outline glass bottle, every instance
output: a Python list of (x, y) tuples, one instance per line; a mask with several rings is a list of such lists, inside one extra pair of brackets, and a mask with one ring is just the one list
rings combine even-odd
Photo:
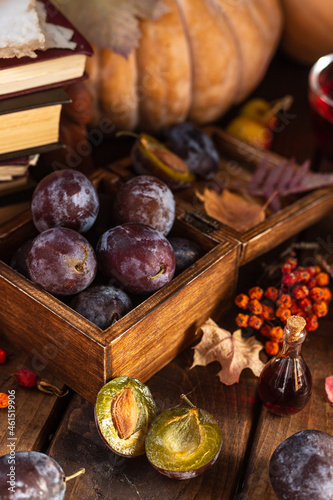
[(280, 352), (265, 365), (260, 375), (258, 383), (258, 390), (261, 401), (268, 410), (273, 413), (281, 416), (294, 414), (302, 410), (307, 403), (311, 395), (312, 389), (312, 377), (310, 371), (301, 354), (301, 346), (306, 337), (306, 332), (305, 327), (306, 323), (305, 319), (299, 316), (290, 316), (286, 323), (283, 334), (283, 346)]

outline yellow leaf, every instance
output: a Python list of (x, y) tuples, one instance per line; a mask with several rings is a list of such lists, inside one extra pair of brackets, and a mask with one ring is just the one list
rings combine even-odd
[(268, 205), (260, 205), (251, 200), (247, 199), (243, 196), (225, 189), (219, 194), (213, 190), (206, 188), (205, 187), (203, 195), (196, 191), (196, 195), (204, 204), (204, 208), (207, 214), (207, 215), (240, 232), (250, 229), (266, 219), (265, 210)]
[(203, 334), (202, 338), (199, 344), (194, 347), (194, 358), (191, 368), (197, 365), (205, 366), (212, 362), (217, 361), (221, 364), (222, 368), (218, 374), (221, 382), (227, 385), (231, 385), (238, 382), (241, 372), (246, 368), (250, 368), (255, 376), (259, 376), (265, 364), (259, 358), (259, 353), (264, 347), (254, 336), (246, 339), (242, 338), (241, 330), (237, 330), (232, 334), (228, 331), (218, 326), (212, 319), (208, 319), (201, 327)]

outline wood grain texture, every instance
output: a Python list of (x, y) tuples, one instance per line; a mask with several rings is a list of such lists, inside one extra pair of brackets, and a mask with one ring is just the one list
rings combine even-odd
[(180, 394), (186, 393), (193, 403), (211, 413), (218, 421), (222, 429), (223, 437), (222, 449), (216, 464), (204, 474), (194, 479), (183, 481), (172, 480), (160, 474), (150, 466), (145, 456), (130, 459), (118, 456), (108, 449), (99, 436), (94, 421), (93, 406), (77, 396), (74, 397), (48, 452), (54, 458), (61, 464), (66, 474), (70, 474), (80, 467), (86, 467), (85, 475), (76, 480), (74, 484), (68, 482), (66, 500), (81, 498), (87, 500), (107, 498), (111, 500), (141, 499), (146, 500), (159, 499), (163, 500), (200, 498), (204, 500), (233, 498), (246, 451), (251, 428), (251, 420), (254, 409), (256, 378), (250, 374), (242, 375), (240, 383), (229, 387), (223, 386), (216, 375), (219, 364), (214, 363), (207, 367), (196, 367), (191, 370), (193, 355), (191, 348), (186, 350), (147, 382), (160, 412), (181, 404)]
[[(302, 354), (311, 372), (313, 380), (312, 394), (309, 402), (305, 408), (297, 414), (292, 416), (280, 417), (273, 415), (262, 407), (256, 430), (250, 457), (247, 465), (244, 486), (239, 485), (239, 489), (235, 500), (258, 498), (265, 500), (276, 500), (276, 496), (270, 484), (268, 473), (269, 460), (276, 447), (289, 436), (304, 429), (314, 429), (323, 431), (333, 435), (333, 407), (327, 397), (325, 390), (325, 377), (333, 374), (333, 310), (331, 303), (328, 316), (319, 319), (319, 328), (315, 331), (309, 332), (302, 348)], [(302, 241), (317, 241), (320, 245), (320, 252), (329, 263), (333, 263), (333, 250), (328, 244), (333, 228), (333, 221), (331, 217), (327, 217), (303, 233)], [(303, 252), (299, 258), (299, 262), (304, 265), (309, 265), (310, 261), (308, 253)]]
[[(122, 374), (146, 380), (170, 361), (188, 345), (195, 340), (195, 330), (210, 316), (220, 318), (229, 306), (236, 285), (240, 250), (240, 243), (227, 238), (218, 240), (176, 219), (173, 230), (174, 234), (188, 235), (200, 245), (204, 255), (195, 263), (161, 289), (147, 298), (139, 299), (136, 306), (115, 324), (103, 331), (74, 311), (63, 302), (40, 288), (8, 266), (12, 254), (23, 242), (37, 234), (31, 219), (31, 212), (27, 212), (0, 228), (0, 284), (2, 291), (2, 300), (0, 304), (0, 332), (15, 345), (29, 353), (35, 351), (42, 360), (46, 360), (49, 369), (68, 386), (93, 403), (100, 388), (113, 377)], [(98, 186), (103, 185), (103, 193), (116, 191), (117, 176), (107, 171), (95, 173), (94, 181)], [(17, 319), (24, 318), (24, 325)]]
[(15, 391), (15, 397), (13, 403), (16, 409), (10, 413), (15, 413), (15, 418), (10, 420), (14, 425), (14, 437), (9, 432), (8, 425), (8, 409), (1, 409), (0, 418), (0, 455), (8, 454), (10, 450), (7, 444), (14, 442), (16, 451), (33, 450), (40, 451), (46, 449), (59, 422), (59, 416), (63, 414), (68, 404), (71, 394), (61, 398), (41, 392), (36, 387), (30, 388), (21, 387), (14, 376), (10, 376), (16, 371), (24, 366), (33, 369), (39, 376), (65, 392), (66, 387), (47, 370), (34, 355), (30, 356), (18, 349), (1, 337), (0, 342), (0, 347), (7, 352), (7, 361), (0, 365), (1, 381), (1, 392)]

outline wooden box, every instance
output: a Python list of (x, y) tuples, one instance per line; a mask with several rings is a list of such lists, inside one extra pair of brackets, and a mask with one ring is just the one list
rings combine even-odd
[[(177, 193), (177, 198), (179, 210), (183, 215), (183, 220), (193, 224), (208, 224), (211, 228), (211, 235), (217, 238), (227, 236), (241, 243), (241, 252), (240, 265), (247, 263), (283, 242), (318, 221), (333, 209), (333, 186), (323, 188), (303, 193), (293, 198), (289, 198), (281, 210), (275, 213), (268, 213), (266, 219), (254, 227), (243, 232), (238, 231), (206, 216), (204, 209), (196, 199), (195, 190), (202, 190), (207, 183), (201, 181), (185, 191)], [(272, 169), (285, 159), (278, 155), (258, 148), (233, 137), (216, 127), (210, 127), (205, 130), (215, 142), (221, 158), (220, 169), (217, 175), (223, 182), (227, 176), (232, 179), (233, 175), (240, 170), (252, 174), (257, 166), (264, 158)]]
[[(0, 227), (0, 333), (30, 354), (34, 368), (38, 371), (46, 367), (71, 388), (93, 403), (100, 388), (111, 378), (122, 375), (138, 378), (144, 382), (196, 339), (195, 331), (210, 316), (217, 322), (231, 305), (236, 287), (239, 267), (278, 245), (327, 214), (333, 208), (333, 189), (329, 187), (296, 197), (278, 213), (270, 213), (265, 221), (247, 231), (241, 233), (206, 215), (194, 192), (206, 186), (208, 181), (197, 181), (194, 186), (176, 193), (176, 220), (171, 234), (187, 236), (201, 245), (205, 253), (196, 263), (174, 278), (171, 282), (142, 302), (110, 328), (103, 331), (75, 312), (67, 305), (35, 285), (9, 266), (11, 255), (23, 242), (37, 234), (29, 210)], [(110, 202), (121, 184), (133, 175), (130, 158), (126, 157), (96, 172), (92, 179), (100, 195), (102, 216), (98, 224), (100, 234), (109, 227)], [(266, 153), (227, 135), (219, 129), (210, 127), (207, 131), (215, 141), (221, 154), (221, 166), (218, 175), (222, 175), (225, 164), (230, 161), (251, 172)], [(272, 169), (282, 158), (269, 152), (268, 160)], [(91, 234), (92, 244), (96, 243), (97, 234)]]
[[(31, 356), (32, 366), (38, 373), (46, 367), (67, 385), (88, 400), (93, 403), (100, 388), (111, 378), (121, 375), (127, 375), (145, 381), (166, 364), (194, 340), (197, 327), (210, 317), (217, 321), (230, 305), (236, 287), (240, 250), (240, 243), (227, 237), (216, 237), (210, 235), (210, 227), (198, 229), (187, 222), (177, 219), (174, 225), (173, 234), (186, 235), (201, 245), (204, 255), (194, 264), (176, 277), (167, 285), (140, 303), (110, 328), (102, 330), (72, 310), (69, 306), (34, 284), (9, 266), (12, 253), (24, 242), (37, 234), (29, 210), (0, 227), (0, 334), (5, 336), (11, 343), (24, 349)], [(107, 203), (108, 195), (114, 191), (119, 177), (110, 172), (98, 171), (92, 179), (100, 193), (101, 203)], [(101, 226), (107, 225), (107, 220), (102, 220)]]
[[(211, 126), (204, 129), (207, 134), (212, 138), (220, 155), (220, 164), (219, 169), (213, 180), (198, 180), (191, 186), (184, 190), (176, 191), (175, 196), (177, 204), (178, 220), (201, 231), (209, 232), (210, 236), (223, 242), (225, 238), (240, 242), (241, 248), (240, 266), (247, 263), (282, 243), (319, 220), (333, 209), (333, 186), (323, 188), (303, 193), (285, 200), (283, 208), (277, 212), (267, 211), (267, 215), (264, 221), (245, 231), (240, 232), (229, 226), (222, 223), (206, 214), (203, 203), (196, 197), (196, 192), (201, 192), (212, 184), (225, 184), (227, 188), (230, 181), (249, 179), (258, 164), (265, 159), (270, 170), (286, 159), (272, 152), (258, 148), (250, 144), (231, 136), (218, 127)], [(107, 167), (124, 181), (132, 175), (131, 159), (128, 157)], [(294, 167), (300, 168), (299, 164)]]

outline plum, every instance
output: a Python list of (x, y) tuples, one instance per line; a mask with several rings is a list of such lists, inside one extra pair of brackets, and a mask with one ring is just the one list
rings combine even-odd
[(171, 125), (165, 129), (165, 135), (169, 148), (176, 154), (185, 161), (189, 167), (191, 172), (202, 178), (207, 179), (214, 177), (219, 165), (219, 155), (212, 139), (203, 131), (194, 125), (188, 122), (183, 122)]
[(178, 407), (166, 410), (156, 417), (149, 428), (145, 443), (146, 454), (149, 461), (155, 469), (168, 477), (181, 480), (195, 477), (202, 473), (215, 463), (219, 455), (222, 445), (222, 431), (216, 420), (207, 412), (196, 407), (183, 395), (183, 399), (188, 403), (189, 407)]
[(33, 222), (39, 232), (55, 227), (66, 227), (77, 231), (81, 233), (85, 233), (92, 227), (96, 220), (99, 210), (99, 200), (97, 192), (90, 180), (83, 173), (70, 169), (51, 172), (37, 184), (32, 197), (31, 207)]
[(105, 285), (96, 285), (82, 291), (76, 296), (72, 300), (69, 305), (76, 311), (101, 329), (106, 329), (132, 309), (132, 301), (126, 292), (113, 286)]
[(63, 471), (59, 464), (52, 458), (42, 453), (35, 451), (20, 451), (0, 457), (0, 499), (5, 500), (63, 500), (65, 495), (66, 487), (66, 479)]
[(33, 239), (33, 238), (26, 240), (21, 246), (20, 245), (17, 249), (13, 254), (10, 262), (10, 266), (24, 276), (29, 278), (29, 275), (26, 261), (28, 253), (29, 252), (32, 245)]
[(63, 228), (59, 227), (50, 229), (42, 232), (34, 239), (27, 256), (27, 267), (29, 275), (32, 281), (51, 293), (58, 295), (72, 295), (78, 293), (88, 287), (96, 276), (97, 268), (96, 256), (94, 250), (86, 238), (78, 232), (68, 228)]
[(109, 229), (100, 237), (96, 249), (97, 258), (101, 272), (108, 279), (114, 277), (128, 291), (134, 293), (150, 293), (159, 289), (171, 280), (175, 271), (175, 256), (171, 245), (163, 234), (149, 226), (138, 223), (127, 223)]
[(126, 182), (119, 190), (116, 196), (113, 208), (115, 220), (117, 224), (121, 224), (129, 222), (136, 222), (145, 224), (154, 228), (166, 235), (168, 234), (174, 224), (175, 216), (175, 201), (174, 196), (170, 188), (162, 181), (154, 176), (144, 175), (139, 175)]
[(285, 440), (276, 448), (271, 457), (269, 465), (269, 477), (274, 490), (279, 500), (333, 500), (333, 436), (322, 431), (309, 429), (298, 432), (292, 435)]
[(195, 262), (202, 256), (202, 250), (200, 246), (195, 242), (187, 238), (179, 237), (169, 237), (168, 239), (172, 246), (175, 254), (176, 262), (176, 273), (178, 274), (187, 268)]
[(98, 431), (102, 439), (108, 447), (118, 454), (128, 457), (133, 457), (144, 454), (145, 450), (145, 438), (149, 427), (156, 415), (156, 406), (152, 396), (148, 387), (138, 380), (125, 376), (121, 376), (110, 381), (102, 387), (97, 396), (95, 407), (95, 420)]

